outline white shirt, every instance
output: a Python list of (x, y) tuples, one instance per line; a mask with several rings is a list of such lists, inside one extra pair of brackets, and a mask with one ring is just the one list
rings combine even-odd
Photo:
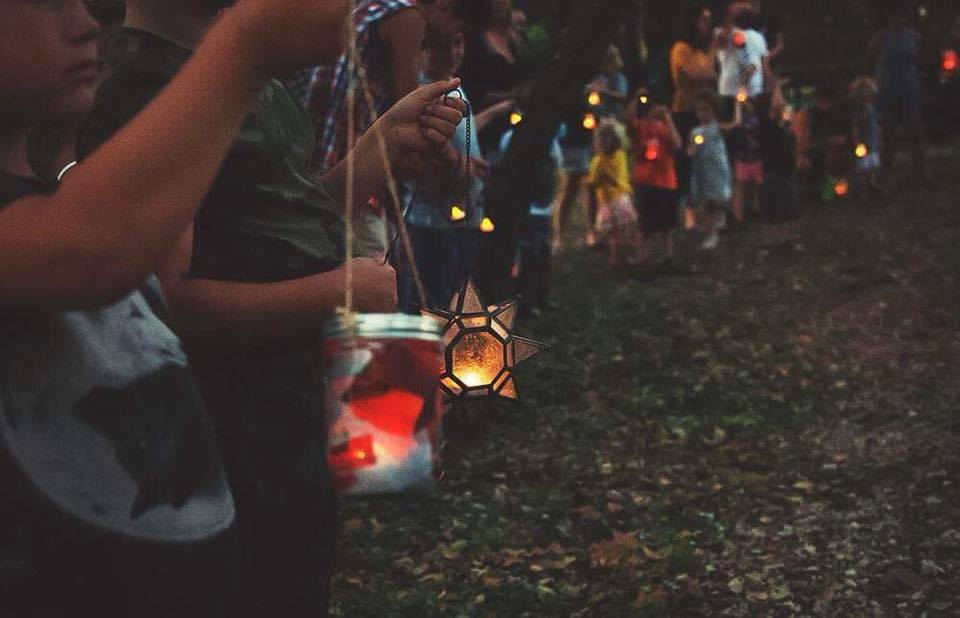
[(743, 48), (738, 48), (731, 42), (718, 50), (718, 60), (720, 65), (719, 94), (725, 97), (731, 97), (736, 96), (741, 85), (740, 80), (740, 73), (752, 64), (756, 69), (754, 76), (746, 83), (747, 93), (751, 98), (763, 93), (763, 59), (769, 53), (765, 37), (759, 32), (753, 29), (743, 30), (745, 37), (745, 44)]

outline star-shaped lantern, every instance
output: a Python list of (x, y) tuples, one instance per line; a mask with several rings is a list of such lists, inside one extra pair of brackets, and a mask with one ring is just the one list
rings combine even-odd
[(451, 301), (450, 311), (422, 310), (423, 315), (440, 320), (443, 324), (443, 340), (445, 347), (445, 361), (441, 381), (442, 390), (451, 398), (459, 400), (494, 397), (515, 400), (519, 398), (513, 372), (516, 366), (547, 349), (547, 345), (517, 336), (512, 332), (519, 307), (518, 301), (514, 300), (501, 305), (485, 306), (472, 281), (468, 279), (461, 290)]

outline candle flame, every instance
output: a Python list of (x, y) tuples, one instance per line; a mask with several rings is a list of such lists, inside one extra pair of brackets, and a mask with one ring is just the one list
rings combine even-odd
[(596, 117), (591, 113), (584, 115), (583, 124), (584, 129), (593, 131), (597, 127), (597, 122)]
[(517, 126), (522, 122), (523, 118), (522, 114), (518, 112), (514, 112), (510, 114), (509, 121), (512, 126)]
[(855, 154), (857, 158), (863, 159), (867, 157), (869, 153), (868, 147), (865, 144), (861, 143), (856, 146), (855, 150)]
[(600, 105), (601, 101), (601, 96), (599, 92), (593, 91), (588, 96), (587, 100), (589, 105), (594, 106), (594, 107)]
[(484, 217), (480, 225), (480, 230), (485, 233), (491, 233), (495, 231), (495, 225), (492, 220), (488, 217)]
[(460, 206), (455, 204), (451, 207), (450, 220), (456, 222), (461, 221), (465, 219), (467, 215), (466, 211), (461, 208)]

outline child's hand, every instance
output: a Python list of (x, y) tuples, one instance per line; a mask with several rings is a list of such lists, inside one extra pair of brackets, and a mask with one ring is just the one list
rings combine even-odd
[(353, 263), (354, 275), (354, 305), (357, 312), (364, 313), (393, 313), (397, 308), (396, 270), (388, 265), (384, 265), (380, 259), (370, 258), (354, 258)]
[(320, 64), (328, 64), (336, 60), (346, 48), (347, 22), (352, 2), (345, 0), (239, 0), (234, 7), (224, 12), (224, 21), (233, 20), (243, 34), (245, 49), (251, 52), (250, 63), (264, 72), (264, 77), (283, 77), (299, 69)]
[(377, 123), (384, 132), (391, 164), (397, 165), (409, 160), (448, 159), (445, 153), (450, 139), (454, 134), (466, 111), (466, 104), (461, 98), (444, 96), (459, 86), (459, 79), (448, 82), (440, 82), (421, 87), (399, 101)]

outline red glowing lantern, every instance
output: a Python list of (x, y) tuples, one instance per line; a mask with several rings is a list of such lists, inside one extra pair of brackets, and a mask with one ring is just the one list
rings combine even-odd
[(644, 154), (644, 159), (649, 162), (653, 162), (659, 159), (660, 153), (660, 145), (659, 140), (654, 138), (648, 141), (645, 147)]
[(958, 54), (954, 49), (944, 50), (942, 57), (942, 61), (941, 65), (944, 72), (951, 73), (957, 70), (958, 66)]
[(733, 33), (731, 38), (732, 44), (736, 47), (741, 49), (745, 47), (747, 40), (746, 34), (743, 30), (738, 30)]
[(344, 495), (378, 495), (430, 488), (436, 476), (440, 438), (440, 386), (437, 374), (443, 363), (443, 347), (438, 326), (430, 319), (399, 315), (362, 315), (335, 319), (327, 328), (325, 346), (327, 394), (326, 411), (329, 428), (328, 461), (335, 488)]
[(835, 193), (838, 197), (842, 198), (847, 196), (849, 192), (849, 184), (844, 180), (840, 180), (835, 183), (834, 190)]

